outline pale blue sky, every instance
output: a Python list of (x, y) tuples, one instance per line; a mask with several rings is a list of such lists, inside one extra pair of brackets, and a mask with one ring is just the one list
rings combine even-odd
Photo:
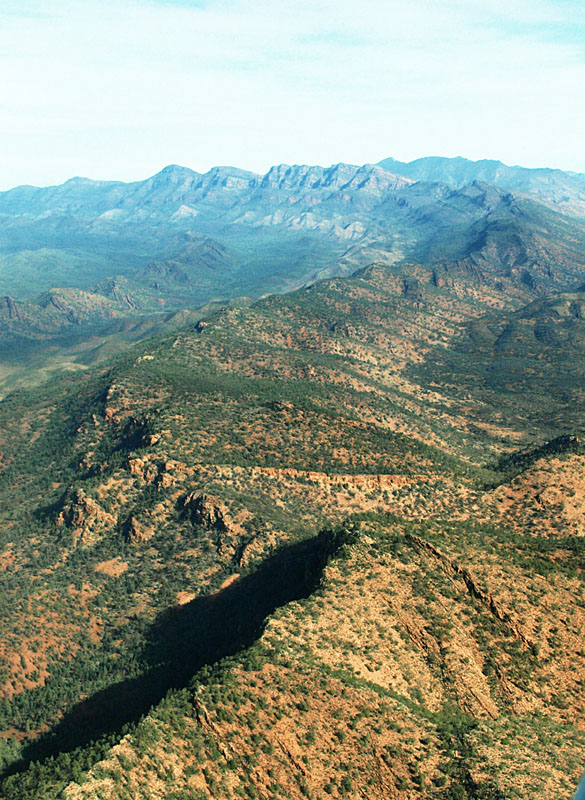
[(585, 28), (582, 4), (571, 0), (362, 0), (359, 4), (345, 0), (182, 0), (0, 0), (0, 189), (21, 183), (50, 184), (78, 175), (107, 179), (138, 180), (173, 162), (204, 171), (216, 164), (231, 164), (263, 173), (273, 163), (365, 163), (391, 156), (406, 160), (426, 155), (498, 158), (506, 162), (585, 171)]

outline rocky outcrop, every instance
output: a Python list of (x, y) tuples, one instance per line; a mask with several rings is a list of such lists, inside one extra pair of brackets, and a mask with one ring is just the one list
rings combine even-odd
[(429, 554), (439, 561), (445, 570), (459, 577), (464, 581), (469, 595), (480, 602), (497, 620), (505, 625), (512, 634), (526, 646), (534, 650), (537, 644), (529, 639), (512, 618), (511, 614), (503, 609), (490, 592), (483, 589), (467, 568), (460, 565), (432, 544), (413, 534), (406, 534), (405, 539), (418, 550)]
[(14, 319), (19, 320), (22, 318), (21, 304), (16, 301), (11, 297), (7, 295), (0, 298), (0, 317), (5, 317), (12, 320)]
[(203, 493), (199, 494), (189, 493), (181, 500), (181, 504), (183, 511), (195, 525), (199, 525), (209, 529), (225, 532), (229, 530), (232, 522), (225, 504), (213, 496)]
[(240, 566), (247, 545), (253, 540), (253, 536), (248, 535), (243, 538), (244, 530), (240, 524), (233, 520), (226, 505), (221, 501), (209, 494), (192, 492), (180, 499), (179, 504), (183, 516), (188, 518), (194, 525), (205, 529), (211, 533), (218, 556), (230, 558)]
[(128, 542), (136, 544), (145, 543), (151, 539), (155, 532), (154, 528), (148, 526), (142, 522), (139, 521), (135, 516), (131, 515), (123, 526), (123, 533), (124, 537)]
[(118, 517), (105, 511), (96, 500), (90, 497), (82, 490), (78, 489), (73, 494), (70, 500), (65, 501), (62, 508), (57, 517), (56, 522), (57, 526), (64, 526), (71, 529), (74, 539), (84, 544), (88, 544), (95, 540), (99, 534), (116, 526)]
[(150, 484), (156, 480), (159, 474), (159, 469), (157, 465), (144, 459), (138, 458), (129, 458), (127, 464), (128, 469), (133, 476), (141, 478), (145, 483)]
[(147, 484), (155, 484), (162, 489), (167, 489), (173, 486), (179, 476), (182, 477), (187, 473), (186, 465), (182, 462), (170, 460), (166, 461), (153, 461), (148, 458), (130, 457), (127, 462), (127, 468), (133, 476), (141, 478)]

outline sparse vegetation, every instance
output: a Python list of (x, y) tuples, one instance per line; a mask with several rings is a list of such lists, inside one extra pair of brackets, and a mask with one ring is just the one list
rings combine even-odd
[[(458, 331), (461, 320), (484, 310), (468, 302), (466, 273), (457, 273), (459, 294), (433, 284), (432, 270), (418, 268), (418, 291), (403, 293), (401, 267), (372, 266), (351, 279), (334, 279), (295, 293), (217, 312), (203, 325), (147, 342), (82, 376), (60, 376), (32, 392), (14, 392), (0, 404), (0, 539), (2, 655), (0, 716), (3, 777), (0, 792), (7, 800), (148, 797), (287, 798), (420, 796), (482, 800), (534, 796), (552, 799), (572, 791), (585, 738), (579, 719), (585, 660), (580, 638), (585, 624), (582, 447), (570, 434), (546, 444), (552, 420), (550, 406), (533, 404), (528, 428), (511, 415), (504, 425), (476, 426), (486, 396), (480, 381), (470, 381), (456, 402), (451, 394), (455, 379), (439, 386), (432, 366)], [(518, 389), (500, 390), (503, 409)]]

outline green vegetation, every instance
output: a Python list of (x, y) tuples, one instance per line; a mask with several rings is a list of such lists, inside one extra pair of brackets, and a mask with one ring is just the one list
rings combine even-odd
[[(472, 375), (478, 366), (457, 341), (462, 317), (483, 311), (463, 268), (453, 276), (459, 291), (452, 295), (430, 268), (412, 266), (416, 276), (405, 286), (402, 266), (373, 265), (350, 279), (332, 279), (288, 295), (214, 311), (200, 324), (144, 341), (101, 366), (54, 378), (33, 391), (14, 391), (0, 405), (0, 625), (4, 660), (0, 670), (3, 780), (0, 793), (9, 800), (87, 796), (135, 797), (155, 780), (167, 797), (292, 797), (413, 796), (476, 800), (522, 797), (521, 779), (535, 796), (550, 797), (569, 789), (578, 771), (581, 729), (543, 755), (541, 738), (555, 737), (578, 716), (585, 654), (577, 643), (585, 620), (583, 538), (579, 533), (579, 491), (558, 497), (554, 470), (580, 469), (583, 449), (571, 433), (547, 440), (552, 418), (548, 404), (533, 405), (526, 428), (518, 410), (505, 426), (480, 423), (490, 389)], [(506, 414), (516, 390), (503, 387), (499, 413)], [(533, 354), (552, 371), (553, 349)], [(451, 364), (454, 374), (444, 384), (436, 364)], [(463, 375), (464, 393), (456, 396), (456, 374)]]

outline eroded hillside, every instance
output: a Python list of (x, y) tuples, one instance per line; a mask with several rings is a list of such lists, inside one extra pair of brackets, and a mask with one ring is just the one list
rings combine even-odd
[[(569, 437), (543, 448), (552, 427), (545, 385), (527, 423), (522, 404), (513, 411), (514, 382), (501, 388), (501, 408), (510, 414), (481, 423), (491, 388), (473, 377), (493, 340), (486, 336), (462, 358), (472, 331), (533, 323), (542, 306), (513, 311), (532, 296), (512, 275), (496, 286), (468, 262), (432, 267), (375, 265), (350, 278), (329, 280), (291, 294), (222, 310), (172, 336), (146, 341), (105, 367), (48, 383), (34, 393), (13, 393), (1, 404), (2, 524), (2, 752), (5, 770), (0, 796), (8, 798), (267, 797), (559, 797), (575, 786), (581, 768), (584, 670), (581, 523), (580, 440)], [(579, 316), (555, 313), (546, 317), (547, 335), (533, 337), (531, 379), (537, 388), (535, 369), (552, 370), (559, 355), (550, 327)]]

